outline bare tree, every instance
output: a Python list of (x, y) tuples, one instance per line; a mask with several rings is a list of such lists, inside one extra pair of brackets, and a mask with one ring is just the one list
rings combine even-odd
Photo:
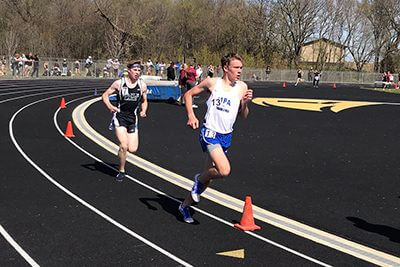
[(353, 14), (349, 14), (347, 18), (348, 28), (351, 29), (352, 36), (348, 43), (348, 50), (354, 60), (356, 67), (357, 71), (362, 71), (365, 64), (371, 61), (373, 54), (374, 48), (373, 43), (369, 40), (373, 39), (373, 30), (372, 26), (369, 20), (363, 16), (359, 8)]
[(277, 11), (275, 14), (279, 21), (282, 40), (285, 45), (285, 52), (289, 65), (298, 64), (301, 48), (306, 40), (310, 38), (315, 30), (316, 20), (318, 12), (321, 8), (322, 2), (321, 0), (277, 0)]
[(246, 18), (243, 23), (245, 26), (246, 37), (243, 41), (244, 48), (246, 51), (250, 51), (255, 55), (261, 55), (265, 62), (271, 62), (273, 55), (274, 51), (277, 50), (276, 44), (275, 39), (276, 41), (277, 36), (275, 28), (275, 23), (274, 17), (272, 14), (273, 8), (273, 4), (271, 0), (253, 0), (249, 2), (249, 7), (245, 10)]
[(11, 29), (7, 31), (3, 40), (3, 43), (9, 57), (13, 55), (17, 50), (19, 43), (19, 39), (17, 33), (14, 29)]

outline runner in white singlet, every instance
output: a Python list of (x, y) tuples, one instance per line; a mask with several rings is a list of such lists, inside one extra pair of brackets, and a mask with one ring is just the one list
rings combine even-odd
[(249, 89), (245, 83), (239, 80), (240, 78), (243, 66), (241, 57), (237, 54), (231, 53), (221, 59), (221, 63), (224, 74), (222, 78), (207, 78), (187, 92), (184, 96), (188, 119), (187, 125), (194, 129), (199, 128), (199, 122), (192, 107), (192, 97), (206, 91), (211, 93), (207, 103), (207, 112), (204, 119), (204, 122), (200, 130), (200, 143), (203, 150), (207, 155), (205, 167), (202, 173), (195, 175), (195, 181), (191, 191), (179, 207), (179, 211), (182, 213), (184, 221), (188, 223), (193, 223), (189, 208), (192, 203), (200, 201), (200, 195), (207, 187), (212, 179), (216, 179), (223, 178), (229, 175), (231, 167), (228, 159), (226, 155), (227, 151), (231, 144), (234, 123), (238, 114), (245, 118), (247, 117), (249, 112), (248, 105), (252, 98), (253, 92)]

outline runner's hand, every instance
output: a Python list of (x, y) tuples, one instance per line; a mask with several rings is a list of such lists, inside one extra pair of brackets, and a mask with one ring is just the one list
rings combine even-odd
[(119, 112), (119, 109), (115, 106), (111, 105), (111, 107), (109, 107), (110, 112), (112, 113)]
[(142, 111), (140, 113), (140, 117), (144, 118), (147, 117), (146, 112)]
[(199, 126), (199, 122), (197, 118), (195, 117), (197, 116), (192, 115), (194, 116), (190, 116), (188, 120), (187, 125), (193, 129), (197, 129)]
[(251, 89), (247, 89), (247, 90), (243, 98), (244, 102), (246, 102), (246, 103), (252, 100), (253, 96), (253, 90)]

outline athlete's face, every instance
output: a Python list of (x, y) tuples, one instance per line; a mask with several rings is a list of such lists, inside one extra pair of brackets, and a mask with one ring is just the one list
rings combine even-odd
[(141, 69), (137, 67), (133, 67), (128, 70), (128, 74), (131, 79), (135, 80), (139, 79), (140, 73), (141, 73)]
[(241, 74), (243, 67), (243, 65), (241, 61), (237, 59), (232, 59), (229, 64), (228, 66), (224, 66), (224, 69), (226, 74), (231, 81), (236, 81), (240, 79)]

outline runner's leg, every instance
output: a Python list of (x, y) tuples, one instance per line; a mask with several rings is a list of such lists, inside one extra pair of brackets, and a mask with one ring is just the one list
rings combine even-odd
[(119, 159), (119, 171), (121, 172), (125, 172), (126, 155), (128, 148), (128, 136), (127, 129), (124, 127), (116, 127), (115, 130), (116, 135), (120, 144), (119, 147), (118, 155)]
[(139, 142), (138, 132), (136, 128), (136, 131), (133, 133), (128, 133), (128, 150), (130, 153), (134, 153), (136, 152), (138, 148)]
[[(205, 163), (205, 168), (201, 174), (198, 178), (203, 185), (204, 186), (203, 191), (207, 188), (211, 180), (223, 178), (229, 175), (231, 169), (229, 161), (224, 152), (220, 146), (219, 146), (208, 153)], [(193, 201), (190, 191), (182, 205), (184, 207), (192, 205)]]

